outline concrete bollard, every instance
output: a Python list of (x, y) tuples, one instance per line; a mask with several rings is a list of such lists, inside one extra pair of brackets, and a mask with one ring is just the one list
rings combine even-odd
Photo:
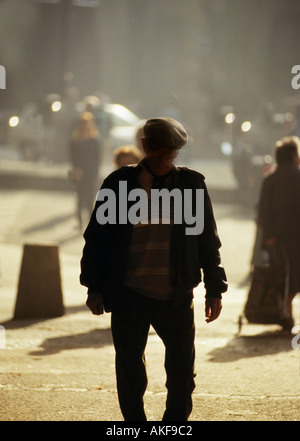
[(64, 315), (64, 310), (60, 271), (59, 254), (58, 246), (54, 245), (37, 245), (25, 244), (23, 250), (23, 255), (19, 279), (17, 296), (14, 314), (14, 319), (56, 317)]

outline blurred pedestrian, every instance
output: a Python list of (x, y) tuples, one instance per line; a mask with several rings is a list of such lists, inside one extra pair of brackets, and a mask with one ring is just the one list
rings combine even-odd
[(83, 101), (85, 107), (85, 111), (92, 113), (97, 127), (101, 137), (101, 142), (104, 147), (109, 142), (110, 136), (110, 131), (112, 127), (112, 123), (111, 116), (105, 109), (104, 100), (95, 95), (89, 95), (84, 98)]
[(286, 137), (276, 142), (275, 155), (277, 166), (274, 172), (265, 178), (262, 186), (259, 204), (258, 222), (262, 230), (262, 247), (267, 250), (271, 260), (271, 262), (280, 259), (281, 265), (286, 265), (288, 273), (288, 289), (287, 310), (288, 316), (282, 324), (283, 328), (290, 331), (294, 324), (292, 313), (292, 302), (295, 296), (300, 290), (300, 171), (299, 167), (300, 161), (299, 155), (300, 149), (300, 141), (298, 137)]
[(133, 164), (138, 164), (144, 157), (144, 153), (142, 145), (143, 131), (143, 127), (146, 121), (147, 120), (141, 120), (137, 126), (135, 136), (135, 145), (131, 144), (118, 147), (114, 151), (114, 163), (117, 168), (128, 165)]
[(89, 112), (83, 112), (80, 117), (77, 125), (71, 136), (70, 149), (70, 156), (72, 167), (72, 177), (74, 181), (77, 195), (77, 212), (80, 229), (83, 225), (84, 219), (89, 218), (92, 212), (95, 200), (95, 193), (98, 183), (97, 181), (100, 163), (100, 151), (101, 145), (99, 139), (99, 133), (93, 115)]
[(117, 168), (133, 164), (137, 164), (143, 159), (143, 155), (140, 149), (134, 145), (127, 145), (117, 148), (114, 152), (114, 162)]
[[(167, 378), (166, 385), (168, 392), (163, 421), (186, 421), (192, 410), (192, 393), (194, 389), (195, 331), (193, 301), (193, 290), (201, 281), (203, 270), (206, 293), (205, 310), (207, 323), (217, 319), (222, 309), (222, 293), (227, 290), (226, 274), (221, 264), (219, 249), (221, 245), (217, 231), (212, 208), (203, 175), (185, 167), (178, 167), (172, 164), (179, 151), (187, 141), (187, 133), (180, 123), (170, 118), (155, 118), (147, 121), (144, 127), (143, 145), (145, 157), (137, 166), (123, 167), (115, 171), (105, 179), (102, 188), (105, 192), (116, 194), (116, 209), (127, 203), (120, 193), (127, 184), (128, 191), (145, 191), (148, 196), (148, 202), (152, 202), (153, 189), (176, 190), (182, 195), (185, 189), (190, 189), (195, 199), (188, 201), (192, 205), (198, 205), (199, 188), (205, 194), (202, 212), (204, 216), (204, 229), (202, 233), (186, 234), (187, 219), (177, 222), (162, 223), (164, 207), (160, 210), (159, 223), (151, 223), (151, 217), (134, 224), (122, 221), (115, 223), (99, 223), (98, 211), (102, 209), (103, 202), (97, 201), (89, 224), (84, 234), (85, 242), (81, 264), (80, 282), (88, 288), (87, 305), (94, 314), (102, 314), (104, 310), (112, 313), (111, 324), (116, 357), (117, 384), (120, 407), (125, 420), (146, 420), (143, 399), (147, 384), (147, 377), (144, 352), (151, 324), (165, 345), (165, 366)], [(128, 207), (132, 209), (131, 194), (128, 193)]]

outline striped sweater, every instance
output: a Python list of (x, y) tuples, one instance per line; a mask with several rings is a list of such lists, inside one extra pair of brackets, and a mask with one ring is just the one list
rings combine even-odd
[[(149, 297), (164, 300), (172, 298), (174, 291), (170, 285), (170, 242), (172, 230), (172, 211), (171, 214), (171, 223), (165, 224), (161, 223), (164, 215), (162, 207), (160, 207), (159, 216), (159, 224), (150, 224), (150, 209), (148, 210), (148, 224), (137, 223), (133, 228), (127, 263), (127, 276), (123, 284), (136, 292)], [(150, 208), (150, 194), (153, 180), (153, 176), (143, 167), (143, 169), (139, 176), (139, 186), (147, 191), (149, 207)]]

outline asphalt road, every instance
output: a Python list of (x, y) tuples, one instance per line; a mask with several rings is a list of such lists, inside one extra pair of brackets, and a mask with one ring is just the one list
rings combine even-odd
[[(91, 315), (84, 305), (85, 299), (85, 289), (78, 284), (79, 261), (83, 244), (82, 233), (78, 228), (75, 215), (75, 197), (72, 193), (23, 189), (0, 189), (0, 264), (1, 276), (0, 297), (1, 301), (0, 320), (6, 331), (6, 349), (0, 350), (1, 369), (0, 374), (0, 419), (6, 421), (34, 420), (69, 421), (121, 421), (115, 388), (114, 365), (114, 353), (109, 328), (110, 316), (96, 317)], [(207, 325), (204, 320), (203, 286), (198, 287), (195, 293), (196, 332), (196, 388), (194, 396), (194, 409), (190, 419), (196, 421), (278, 421), (299, 420), (299, 388), (300, 362), (299, 351), (292, 348), (291, 337), (282, 334), (276, 326), (263, 326), (244, 324), (241, 334), (237, 335), (237, 320), (242, 311), (248, 287), (244, 282), (248, 274), (255, 232), (254, 213), (252, 209), (228, 199), (232, 181), (223, 186), (216, 186), (214, 180), (223, 169), (219, 163), (215, 170), (207, 166), (207, 183), (212, 185), (212, 196), (216, 219), (223, 246), (221, 251), (229, 282), (229, 292), (224, 296), (222, 316), (215, 322)], [(67, 313), (62, 317), (45, 320), (17, 321), (11, 320), (13, 314), (23, 243), (54, 243), (59, 244), (64, 298)], [(163, 347), (155, 333), (151, 331), (146, 352), (148, 366), (149, 384), (145, 398), (148, 420), (159, 420), (163, 412), (165, 396), (163, 360)], [(300, 318), (299, 301), (295, 301), (295, 315)], [(223, 171), (222, 179), (229, 175), (227, 170)]]

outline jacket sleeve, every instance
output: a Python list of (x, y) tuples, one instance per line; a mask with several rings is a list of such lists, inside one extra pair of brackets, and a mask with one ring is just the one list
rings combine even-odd
[[(110, 248), (111, 226), (108, 224), (101, 225), (97, 220), (97, 210), (103, 202), (97, 200), (88, 225), (83, 235), (85, 243), (80, 264), (81, 266), (80, 283), (88, 288), (88, 293), (101, 293), (106, 289), (107, 285), (108, 264)], [(104, 181), (100, 190), (104, 188), (111, 188), (114, 174), (112, 174)]]
[(96, 213), (100, 203), (97, 202), (88, 225), (84, 233), (84, 237), (85, 243), (80, 264), (81, 264), (80, 283), (88, 288), (88, 293), (98, 293), (104, 291), (106, 284), (106, 264), (107, 260), (105, 258), (107, 243), (107, 226), (98, 224), (96, 217)]
[(221, 298), (223, 293), (227, 291), (228, 287), (226, 274), (223, 266), (221, 263), (221, 258), (219, 250), (221, 246), (221, 241), (220, 241), (214, 216), (213, 209), (206, 185), (203, 180), (204, 196), (204, 229), (202, 233), (198, 238), (198, 246), (200, 263), (203, 273), (203, 280), (206, 292), (206, 297), (214, 297)]

